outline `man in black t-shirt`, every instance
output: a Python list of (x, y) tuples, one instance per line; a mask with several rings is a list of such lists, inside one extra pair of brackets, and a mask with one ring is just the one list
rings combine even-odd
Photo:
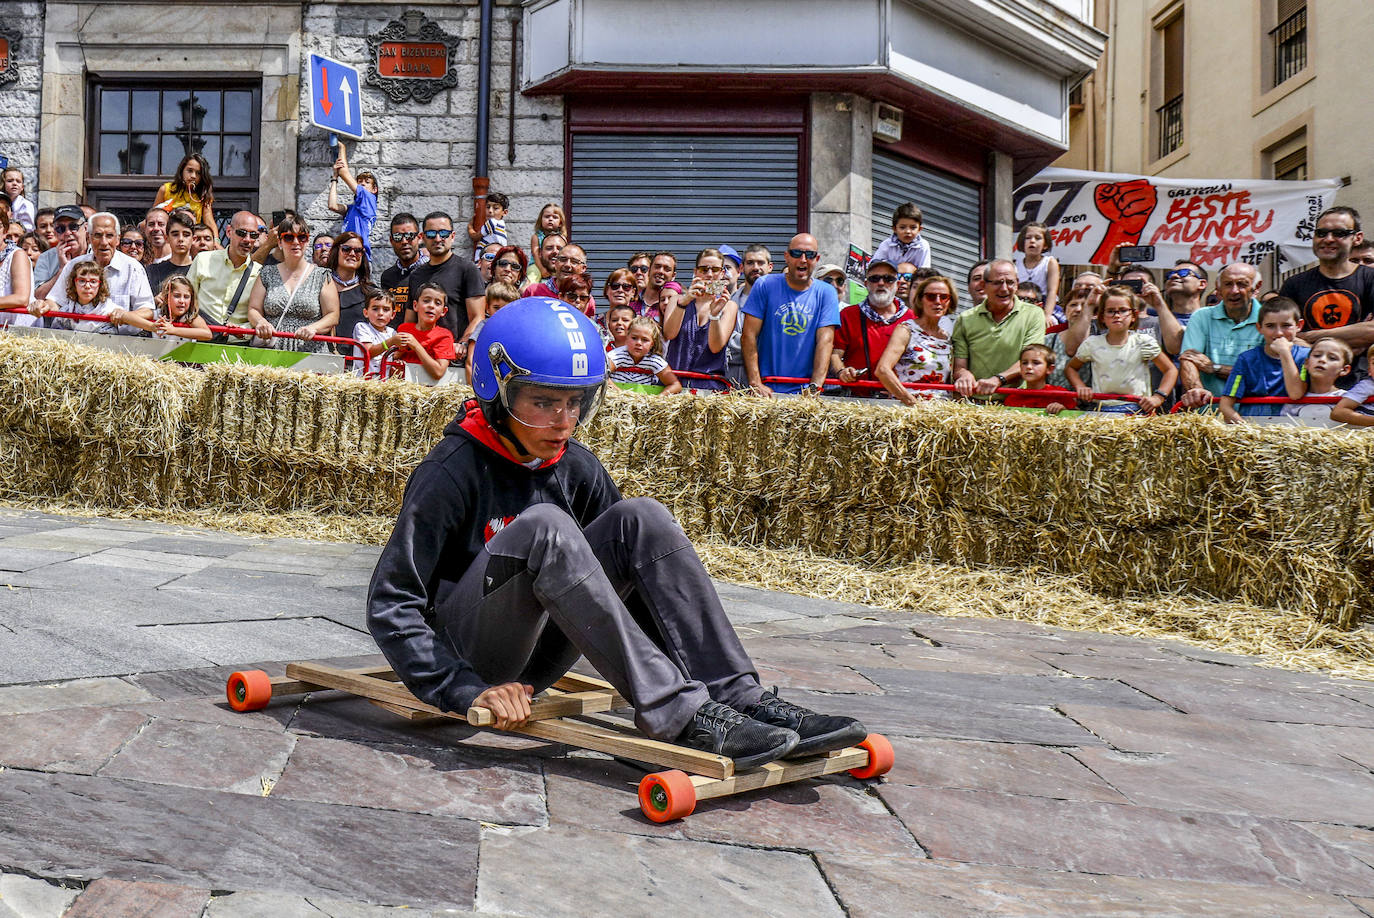
[(167, 279), (174, 275), (187, 276), (192, 259), (191, 251), (195, 222), (186, 212), (178, 210), (167, 216), (165, 235), (170, 249), (170, 256), (165, 260), (146, 266), (146, 272), (152, 292), (156, 296)]
[[(1296, 302), (1303, 308), (1303, 330), (1299, 337), (1309, 344), (1319, 338), (1329, 336), (1345, 341), (1357, 355), (1362, 355), (1374, 341), (1374, 269), (1350, 261), (1351, 249), (1363, 241), (1359, 213), (1352, 208), (1338, 205), (1322, 213), (1316, 223), (1312, 244), (1319, 265), (1289, 278), (1282, 286), (1279, 294)], [(1361, 357), (1360, 368), (1367, 371), (1367, 362)]]
[(410, 305), (411, 275), (414, 269), (428, 261), (421, 258), (421, 237), (418, 220), (409, 211), (394, 215), (390, 222), (390, 242), (398, 261), (380, 274), (380, 285), (392, 294), (396, 308), (396, 322), (401, 321)]
[[(478, 267), (469, 259), (455, 257), (452, 250), (453, 224), (449, 215), (441, 212), (433, 212), (425, 216), (423, 223), (424, 244), (429, 256), (429, 263), (415, 268), (410, 273), (410, 290), (417, 290), (426, 283), (436, 283), (446, 291), (448, 310), (438, 323), (452, 332), (456, 341), (463, 340), (471, 328), (483, 317), (485, 304), (485, 289)], [(407, 308), (405, 321), (414, 322), (413, 308)]]

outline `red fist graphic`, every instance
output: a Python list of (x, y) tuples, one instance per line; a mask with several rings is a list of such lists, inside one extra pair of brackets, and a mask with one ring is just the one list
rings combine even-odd
[(1158, 202), (1157, 190), (1148, 180), (1140, 179), (1126, 182), (1099, 185), (1094, 192), (1094, 199), (1097, 209), (1110, 223), (1100, 245), (1091, 260), (1095, 264), (1107, 264), (1114, 249), (1119, 245), (1134, 245), (1139, 243), (1140, 236)]

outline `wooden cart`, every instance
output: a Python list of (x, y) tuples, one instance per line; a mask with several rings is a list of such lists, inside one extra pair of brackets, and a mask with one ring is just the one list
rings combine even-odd
[[(547, 692), (532, 701), (530, 721), (511, 732), (614, 755), (669, 769), (647, 774), (639, 783), (638, 794), (641, 810), (650, 821), (664, 822), (690, 815), (699, 800), (732, 795), (760, 788), (844, 771), (860, 779), (876, 778), (892, 769), (893, 749), (884, 736), (872, 733), (859, 745), (808, 758), (774, 762), (738, 774), (730, 758), (646, 738), (627, 721), (606, 714), (629, 706), (608, 682), (569, 673)], [(409, 720), (451, 719), (487, 727), (495, 721), (487, 708), (472, 707), (463, 715), (445, 712), (419, 701), (387, 666), (348, 670), (311, 662), (288, 663), (285, 677), (272, 677), (260, 670), (234, 672), (227, 681), (226, 692), (230, 707), (240, 712), (263, 709), (273, 697), (333, 689), (354, 694)]]

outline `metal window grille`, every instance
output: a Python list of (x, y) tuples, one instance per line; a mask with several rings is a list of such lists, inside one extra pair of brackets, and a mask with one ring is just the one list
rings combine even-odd
[(1284, 20), (1270, 32), (1273, 43), (1274, 72), (1273, 80), (1275, 87), (1305, 69), (1307, 62), (1307, 11), (1305, 5)]
[(1159, 157), (1163, 157), (1180, 147), (1183, 141), (1183, 95), (1181, 94), (1171, 99), (1157, 110), (1159, 141)]

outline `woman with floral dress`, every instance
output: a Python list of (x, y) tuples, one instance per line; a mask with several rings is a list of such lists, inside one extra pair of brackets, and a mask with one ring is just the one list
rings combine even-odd
[(958, 306), (954, 283), (946, 276), (928, 277), (918, 285), (911, 305), (914, 318), (903, 322), (896, 328), (874, 371), (876, 376), (892, 396), (908, 405), (913, 405), (922, 397), (945, 397), (946, 393), (938, 391), (913, 391), (904, 387), (903, 383), (949, 383), (953, 363), (951, 337), (954, 310)]

